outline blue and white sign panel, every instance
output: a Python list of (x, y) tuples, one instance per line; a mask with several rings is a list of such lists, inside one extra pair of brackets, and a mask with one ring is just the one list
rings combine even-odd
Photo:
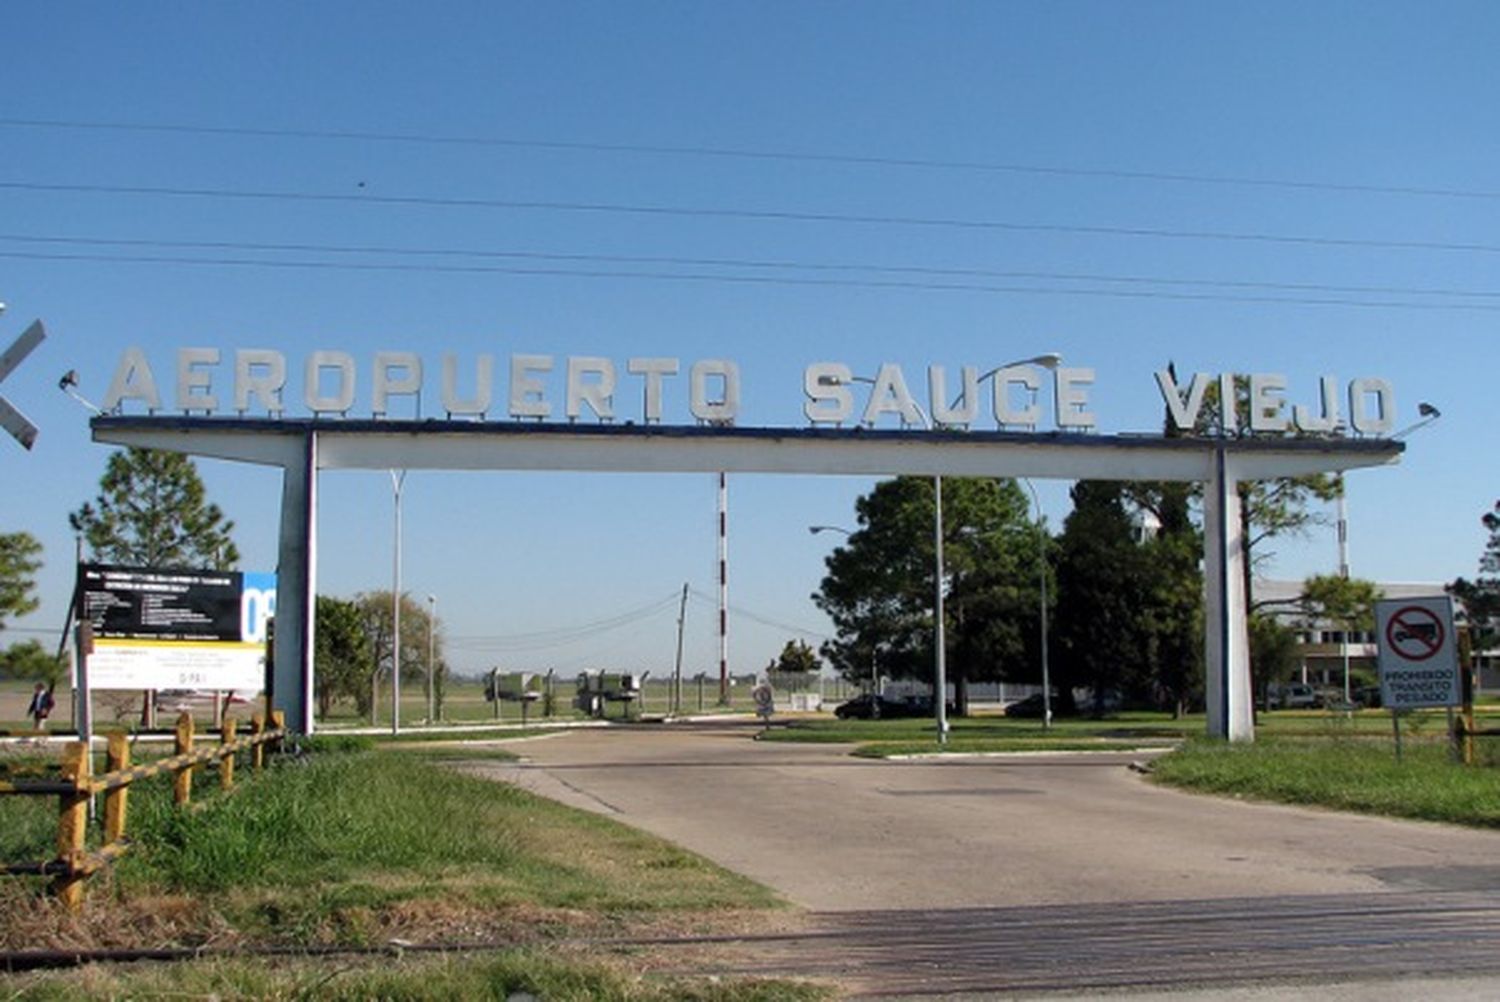
[(1452, 602), (1446, 595), (1416, 598), (1382, 600), (1376, 603), (1378, 658), (1383, 705), (1393, 710), (1457, 705), (1461, 701)]
[(275, 612), (276, 584), (275, 574), (143, 568), (90, 564), (79, 567), (78, 616), (94, 627), (94, 649), (87, 662), (91, 689), (193, 689), (255, 693), (264, 689), (267, 621)]

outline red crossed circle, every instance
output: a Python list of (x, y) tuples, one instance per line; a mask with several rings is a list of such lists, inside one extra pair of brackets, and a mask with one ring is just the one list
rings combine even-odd
[(1396, 611), (1387, 622), (1385, 637), (1391, 648), (1407, 661), (1423, 661), (1431, 658), (1442, 649), (1445, 637), (1445, 631), (1441, 620), (1435, 612), (1420, 606), (1407, 606)]

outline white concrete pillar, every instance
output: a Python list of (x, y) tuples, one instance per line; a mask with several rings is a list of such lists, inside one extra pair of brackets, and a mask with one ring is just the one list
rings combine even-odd
[(301, 460), (284, 464), (277, 576), (277, 602), (273, 706), (285, 712), (288, 728), (309, 735), (314, 729), (313, 665), (316, 582), (316, 521), (317, 431), (305, 432)]
[(1236, 741), (1254, 740), (1253, 710), (1250, 674), (1248, 627), (1245, 616), (1244, 571), (1245, 551), (1241, 528), (1241, 507), (1233, 458), (1220, 446), (1216, 451), (1212, 478), (1205, 485), (1204, 521), (1205, 537), (1205, 657), (1207, 728), (1210, 735)]

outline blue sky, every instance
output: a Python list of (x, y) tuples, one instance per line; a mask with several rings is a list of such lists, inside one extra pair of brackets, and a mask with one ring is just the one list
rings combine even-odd
[[(56, 390), (57, 376), (76, 367), (85, 397), (101, 398), (122, 348), (140, 344), (163, 370), (178, 346), (276, 348), (296, 363), (311, 348), (420, 351), (434, 368), (442, 351), (735, 359), (745, 371), (744, 425), (801, 425), (801, 369), (827, 359), (870, 373), (882, 362), (988, 366), (1049, 350), (1096, 371), (1100, 431), (1151, 431), (1161, 419), (1151, 373), (1169, 359), (1184, 370), (1285, 372), (1295, 402), (1313, 402), (1320, 374), (1390, 378), (1404, 424), (1426, 399), (1445, 416), (1415, 435), (1402, 466), (1350, 477), (1352, 569), (1372, 579), (1441, 581), (1473, 573), (1483, 539), (1477, 518), (1494, 500), (1491, 354), (1500, 300), (1494, 53), (1500, 16), (1491, 4), (580, 4), (23, 5), (7, 11), (0, 189), (0, 341), (42, 317), (50, 338), (0, 389), (43, 428), (32, 454), (0, 441), (1, 529), (31, 531), (46, 543), (42, 609), (17, 628), (56, 630), (68, 591), (72, 545), (65, 514), (92, 496), (108, 449), (89, 442), (85, 411)], [(405, 492), (406, 586), (436, 596), (458, 666), (579, 669), (615, 659), (642, 668), (670, 664), (677, 589), (714, 592), (714, 485), (709, 477), (412, 473)], [(739, 477), (731, 485), (732, 604), (736, 672), (759, 668), (797, 628), (826, 627), (809, 601), (833, 538), (807, 535), (809, 523), (849, 524), (864, 479)], [(321, 588), (336, 595), (389, 586), (391, 496), (385, 473), (323, 476)], [(203, 462), (211, 492), (232, 515), (247, 568), (275, 565), (276, 475)], [(1277, 577), (1333, 569), (1333, 532), (1275, 544)], [(717, 658), (710, 602), (689, 605), (688, 670), (710, 670)], [(434, 205), (458, 199), (700, 209), (698, 215)], [(344, 201), (127, 194), (138, 187), (349, 196)], [(557, 648), (541, 635), (629, 613), (630, 626)], [(967, 226), (714, 216), (719, 211), (993, 223)], [(1066, 484), (1047, 484), (1041, 497), (1055, 525), (1066, 511)], [(704, 259), (796, 263), (801, 269), (706, 265)], [(578, 260), (459, 256), (458, 252), (587, 256)], [(259, 266), (126, 259), (277, 262)]]

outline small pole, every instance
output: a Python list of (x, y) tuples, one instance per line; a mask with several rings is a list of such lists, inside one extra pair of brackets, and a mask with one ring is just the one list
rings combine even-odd
[(1402, 752), (1401, 733), (1399, 725), (1399, 713), (1396, 709), (1391, 709), (1395, 744), (1395, 757), (1399, 763), (1402, 759)]
[[(271, 713), (270, 720), (272, 729), (279, 731), (284, 735), (286, 726), (285, 719), (285, 712), (281, 710), (276, 710)], [(275, 743), (275, 749), (279, 751), (282, 746), (280, 738)]]
[(58, 832), (58, 856), (68, 867), (66, 872), (57, 876), (52, 885), (53, 892), (69, 910), (77, 911), (82, 905), (83, 875), (78, 868), (84, 848), (90, 798), (89, 787), (91, 765), (88, 741), (82, 740), (65, 745), (61, 769), (62, 779), (75, 785), (74, 791), (60, 796), (60, 814)]
[(264, 744), (258, 740), (265, 729), (265, 720), (261, 714), (254, 714), (251, 719), (251, 734), (255, 741), (251, 750), (251, 763), (253, 771), (258, 773), (263, 769), (264, 761)]
[(232, 789), (234, 780), (235, 760), (233, 749), (237, 728), (237, 720), (233, 717), (226, 717), (223, 723), (221, 731), (220, 784), (222, 790), (227, 792)]
[[(193, 750), (194, 730), (192, 717), (187, 712), (183, 712), (178, 719), (175, 730), (175, 755), (187, 755)], [(183, 768), (174, 775), (173, 788), (174, 803), (184, 805), (190, 801), (192, 785), (193, 768)]]
[[(116, 787), (104, 792), (104, 825), (103, 840), (105, 845), (110, 845), (122, 839), (125, 831), (127, 808), (128, 785)], [(130, 768), (130, 748), (127, 736), (124, 732), (113, 732), (108, 735), (105, 769), (108, 774)]]
[(1463, 704), (1462, 709), (1463, 742), (1462, 751), (1462, 760), (1465, 765), (1474, 765), (1474, 741), (1475, 719), (1474, 708), (1475, 670), (1471, 668), (1463, 671), (1461, 675)]
[(91, 744), (93, 724), (92, 705), (92, 695), (88, 672), (88, 661), (94, 650), (94, 639), (92, 625), (86, 619), (77, 624), (75, 636), (75, 646), (77, 666), (77, 686), (75, 694), (76, 721), (79, 738), (87, 745)]

